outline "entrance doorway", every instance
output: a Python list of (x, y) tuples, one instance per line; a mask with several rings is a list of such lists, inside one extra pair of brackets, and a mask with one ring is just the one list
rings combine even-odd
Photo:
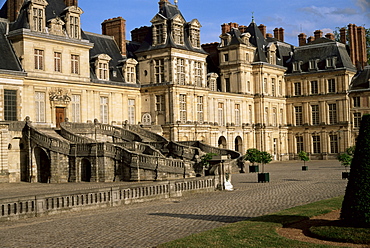
[(60, 128), (60, 123), (64, 122), (65, 120), (65, 108), (63, 107), (56, 107), (56, 127), (59, 128)]
[(221, 148), (225, 149), (227, 148), (226, 139), (224, 136), (221, 136), (218, 141), (218, 147)]
[(242, 152), (242, 140), (240, 136), (237, 136), (235, 139), (235, 151), (240, 152)]
[(44, 150), (38, 147), (37, 146), (34, 150), (35, 158), (36, 158), (37, 170), (37, 176), (38, 174), (37, 181), (40, 183), (48, 183), (50, 182), (51, 174), (51, 166), (50, 161), (48, 156)]
[(92, 170), (90, 161), (86, 159), (82, 159), (81, 164), (81, 181), (88, 182), (90, 182), (91, 178)]

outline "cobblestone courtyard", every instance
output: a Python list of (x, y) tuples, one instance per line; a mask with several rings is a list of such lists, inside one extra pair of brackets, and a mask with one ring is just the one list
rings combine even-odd
[[(249, 218), (320, 200), (343, 195), (347, 181), (341, 179), (341, 171), (344, 170), (337, 161), (311, 161), (306, 164), (310, 167), (308, 171), (301, 171), (302, 162), (290, 161), (272, 163), (264, 167), (265, 171), (270, 173), (270, 183), (257, 183), (257, 174), (249, 173), (232, 175), (232, 184), (236, 190), (229, 192), (220, 192), (196, 194), (186, 197), (169, 199), (90, 211), (90, 210), (58, 215), (16, 221), (0, 223), (0, 233), (1, 247), (152, 247), (165, 242)], [(84, 187), (99, 187), (99, 184), (86, 184), (43, 185), (39, 184), (0, 184), (0, 198), (48, 191), (61, 191)]]

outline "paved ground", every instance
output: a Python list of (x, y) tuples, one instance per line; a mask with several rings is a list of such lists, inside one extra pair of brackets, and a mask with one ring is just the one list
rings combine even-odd
[[(167, 199), (154, 202), (136, 204), (90, 211), (86, 211), (10, 222), (0, 223), (0, 247), (7, 247), (152, 247), (165, 242), (245, 219), (320, 200), (343, 195), (347, 181), (341, 179), (342, 168), (337, 161), (309, 161), (309, 171), (301, 171), (302, 162), (273, 163), (266, 166), (265, 170), (270, 172), (270, 183), (257, 183), (257, 175), (252, 173), (232, 175), (232, 180), (235, 190), (230, 192), (220, 192), (196, 194), (188, 197)], [(0, 185), (0, 197), (10, 194), (25, 194), (43, 192), (43, 185), (38, 184), (32, 185), (28, 184)], [(48, 185), (48, 190), (57, 190), (70, 189), (70, 187), (98, 187), (102, 184), (80, 184)]]

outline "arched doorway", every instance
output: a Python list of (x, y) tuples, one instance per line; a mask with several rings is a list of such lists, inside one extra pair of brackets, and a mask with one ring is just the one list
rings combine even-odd
[(82, 159), (81, 164), (81, 181), (88, 182), (90, 182), (92, 174), (92, 170), (90, 161), (87, 159)]
[(223, 136), (221, 136), (218, 141), (218, 146), (219, 148), (223, 148), (226, 149), (227, 147), (226, 138)]
[(240, 152), (242, 152), (242, 138), (239, 136), (238, 135), (235, 139), (235, 151)]
[(40, 183), (49, 183), (51, 178), (51, 167), (50, 160), (47, 154), (44, 150), (39, 147), (36, 147), (34, 150), (35, 160), (36, 158), (37, 170), (37, 181)]

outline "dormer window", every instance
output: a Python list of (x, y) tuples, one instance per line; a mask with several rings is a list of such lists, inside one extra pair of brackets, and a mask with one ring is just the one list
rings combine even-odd
[(184, 29), (182, 24), (178, 23), (174, 23), (172, 27), (173, 38), (175, 43), (183, 45), (184, 43)]
[(46, 19), (45, 16), (45, 8), (48, 4), (47, 2), (43, 0), (41, 1), (32, 0), (31, 3), (29, 12), (30, 28), (33, 31), (41, 32), (45, 32)]
[(136, 65), (139, 63), (134, 59), (131, 58), (127, 59), (123, 68), (123, 72), (125, 79), (126, 83), (136, 83)]
[(200, 43), (200, 30), (201, 26), (198, 20), (195, 19), (191, 21), (189, 25), (189, 31), (190, 37), (189, 37), (191, 45), (196, 48), (200, 48), (201, 44)]
[(159, 24), (155, 25), (153, 29), (153, 34), (154, 32), (153, 37), (154, 45), (156, 45), (163, 44), (165, 40), (164, 37), (164, 24)]
[(270, 64), (275, 65), (276, 63), (276, 51), (277, 49), (274, 43), (270, 43), (267, 47), (267, 50), (269, 62)]
[(221, 47), (224, 47), (228, 45), (231, 40), (231, 35), (227, 33), (223, 34), (220, 36), (221, 40)]
[(317, 66), (318, 60), (316, 59), (313, 59), (309, 60), (309, 69), (310, 71), (315, 70), (319, 69), (318, 68)]
[(336, 65), (335, 67), (336, 63), (336, 57), (329, 57), (331, 58), (327, 58), (326, 61), (326, 69), (335, 69)]
[(67, 33), (70, 38), (79, 39), (81, 38), (81, 33), (80, 16), (83, 12), (79, 7), (75, 6), (71, 6), (67, 8), (67, 12), (65, 17), (66, 27)]
[(111, 59), (111, 57), (105, 54), (98, 54), (100, 55), (96, 56), (95, 65), (95, 72), (98, 79), (101, 80), (108, 81), (109, 79), (109, 62)]
[(294, 61), (293, 64), (293, 72), (301, 72), (301, 67), (302, 61)]

